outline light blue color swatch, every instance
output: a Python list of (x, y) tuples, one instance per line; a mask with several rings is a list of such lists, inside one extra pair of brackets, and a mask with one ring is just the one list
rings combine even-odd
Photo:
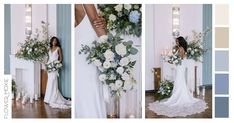
[(229, 52), (227, 51), (215, 51), (215, 71), (229, 71)]

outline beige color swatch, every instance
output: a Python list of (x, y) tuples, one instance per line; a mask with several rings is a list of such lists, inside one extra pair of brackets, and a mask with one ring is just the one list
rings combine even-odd
[(227, 4), (216, 4), (215, 7), (215, 24), (218, 25), (228, 25), (229, 23), (229, 5)]
[(218, 48), (229, 48), (229, 28), (227, 27), (216, 27), (215, 30), (215, 47)]

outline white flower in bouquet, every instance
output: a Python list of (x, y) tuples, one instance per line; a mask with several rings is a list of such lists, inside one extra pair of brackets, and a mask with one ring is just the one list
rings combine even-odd
[(121, 78), (126, 81), (130, 79), (130, 75), (127, 73), (125, 72), (123, 73)]
[(111, 67), (111, 63), (109, 61), (105, 61), (103, 64), (103, 66), (106, 70), (107, 69)]
[(124, 4), (124, 8), (129, 11), (132, 7), (132, 5), (128, 4)]
[(178, 60), (175, 60), (174, 63), (177, 64), (178, 62)]
[(115, 80), (116, 78), (117, 77), (113, 74), (111, 74), (109, 78), (109, 80)]
[(117, 89), (114, 83), (110, 83), (112, 84), (109, 84), (110, 89), (114, 91), (117, 90)]
[(134, 9), (139, 9), (139, 5), (134, 5)]
[(109, 19), (111, 21), (115, 21), (116, 20), (116, 16), (114, 14), (110, 14)]
[(99, 74), (99, 80), (102, 82), (104, 82), (107, 78), (105, 74), (101, 74), (100, 76)]
[(102, 65), (101, 61), (96, 59), (97, 60), (93, 60), (95, 61), (93, 62), (95, 66), (99, 67), (100, 66)]
[(107, 35), (103, 35), (99, 37), (97, 41), (99, 43), (104, 43), (108, 40), (108, 36)]
[(118, 72), (116, 73), (123, 74), (124, 70), (124, 68), (122, 67), (118, 67), (116, 71)]
[(37, 51), (37, 48), (33, 49), (36, 51)]
[(193, 50), (196, 52), (199, 50), (195, 49)]
[(51, 69), (54, 71), (56, 71), (56, 68)]
[(62, 67), (62, 62), (61, 64), (60, 62), (56, 64), (57, 69), (58, 68)]
[(122, 12), (118, 12), (117, 15), (119, 17), (121, 17), (123, 15)]
[(110, 50), (106, 50), (106, 52), (104, 54), (105, 59), (108, 61), (113, 61), (114, 59), (114, 53), (109, 49)]
[(117, 54), (123, 57), (125, 55), (126, 55), (127, 52), (125, 44), (124, 46), (123, 43), (121, 43), (115, 46), (115, 50)]
[(58, 61), (54, 61), (55, 64), (61, 63)]
[(190, 51), (192, 49), (190, 47), (186, 50)]
[(121, 12), (123, 7), (123, 5), (121, 4), (119, 4), (114, 7), (117, 12)]
[(122, 87), (123, 83), (124, 82), (120, 80), (116, 80), (115, 83), (115, 87), (118, 89)]
[(118, 64), (115, 62), (111, 62), (111, 67), (115, 68), (115, 66), (116, 68)]
[(122, 66), (124, 66), (128, 65), (129, 61), (130, 62), (128, 57), (123, 57), (120, 61), (120, 63), (118, 63)]
[(191, 55), (195, 54), (194, 53), (193, 49), (191, 52)]

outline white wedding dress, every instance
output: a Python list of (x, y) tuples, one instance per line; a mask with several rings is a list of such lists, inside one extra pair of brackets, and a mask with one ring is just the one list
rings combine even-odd
[(185, 67), (188, 61), (189, 60), (184, 59), (181, 65), (176, 66), (176, 75), (174, 83), (174, 86), (171, 97), (170, 98), (159, 101), (153, 102), (155, 103), (150, 103), (148, 108), (156, 113), (158, 114), (156, 115), (164, 115), (170, 117), (183, 117), (194, 114), (204, 112), (207, 107), (206, 101), (196, 98), (193, 97), (193, 94), (191, 94), (186, 83), (186, 75), (185, 71), (186, 67)]
[[(46, 91), (44, 99), (44, 102), (49, 104), (52, 108), (67, 109), (71, 108), (71, 101), (65, 99), (61, 94), (58, 87), (58, 71), (54, 71), (52, 72), (48, 72), (48, 77)], [(48, 63), (58, 60), (59, 55), (58, 52), (58, 47), (56, 50), (52, 52), (50, 49), (49, 54), (49, 58)]]
[(75, 29), (75, 82), (75, 114), (76, 118), (106, 118), (106, 112), (104, 99), (103, 95), (102, 84), (98, 79), (98, 75), (96, 67), (92, 64), (88, 64), (86, 60), (87, 55), (80, 54), (78, 53), (81, 48), (81, 45), (89, 45), (89, 47), (96, 38), (97, 40), (97, 36), (88, 18), (87, 13), (81, 22)]

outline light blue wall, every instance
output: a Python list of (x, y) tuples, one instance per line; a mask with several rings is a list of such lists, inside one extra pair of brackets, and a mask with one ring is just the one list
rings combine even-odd
[(11, 6), (9, 4), (5, 4), (4, 7), (4, 13), (5, 11), (4, 16), (4, 74), (10, 74), (10, 59), (9, 55), (11, 54)]
[(69, 4), (58, 4), (57, 7), (57, 36), (59, 39), (62, 47), (63, 57), (63, 68), (60, 72), (60, 76), (59, 87), (61, 92), (63, 96), (71, 98), (71, 5)]
[[(209, 50), (203, 55), (203, 84), (206, 85), (211, 85), (212, 83), (212, 32), (209, 32), (207, 36), (204, 39), (205, 43), (203, 45), (204, 49), (205, 48)], [(210, 4), (204, 4), (203, 7), (203, 30), (207, 28), (208, 27), (212, 29), (212, 5)]]

